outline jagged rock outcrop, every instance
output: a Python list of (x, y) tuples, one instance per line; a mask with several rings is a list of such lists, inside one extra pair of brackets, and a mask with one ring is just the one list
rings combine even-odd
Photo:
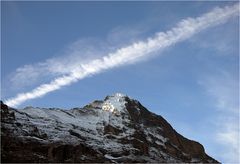
[(75, 108), (68, 110), (49, 108), (50, 109), (28, 107), (21, 110), (10, 108), (1, 102), (1, 158), (2, 162), (91, 162), (141, 162), (139, 163), (152, 162), (156, 163), (165, 162), (188, 162), (217, 163), (219, 162), (210, 157), (205, 153), (204, 148), (200, 143), (187, 139), (175, 131), (172, 127), (164, 118), (149, 111), (137, 101), (121, 94), (116, 94), (112, 96), (108, 96), (102, 101), (95, 101), (82, 108)]

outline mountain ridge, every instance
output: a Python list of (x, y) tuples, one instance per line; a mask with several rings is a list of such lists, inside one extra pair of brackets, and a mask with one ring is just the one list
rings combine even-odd
[(111, 96), (107, 96), (104, 100), (96, 100), (82, 108), (73, 108), (69, 110), (40, 108), (29, 107), (21, 110), (9, 108), (1, 102), (1, 136), (2, 142), (1, 146), (2, 154), (1, 156), (2, 162), (112, 162), (117, 163), (128, 162), (133, 163), (137, 162), (144, 163), (148, 162), (153, 163), (191, 162), (218, 163), (217, 161), (206, 154), (204, 148), (200, 143), (188, 139), (176, 132), (173, 128), (162, 116), (154, 114), (144, 107), (140, 102), (125, 95), (117, 93)]

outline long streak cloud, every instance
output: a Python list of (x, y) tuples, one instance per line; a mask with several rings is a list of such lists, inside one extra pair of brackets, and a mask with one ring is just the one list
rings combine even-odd
[(202, 15), (202, 16), (194, 18), (187, 18), (180, 21), (176, 26), (169, 30), (165, 32), (161, 32), (157, 33), (152, 37), (147, 38), (145, 41), (139, 41), (134, 43), (130, 45), (119, 49), (112, 53), (106, 55), (101, 58), (93, 60), (86, 64), (82, 64), (78, 67), (71, 71), (69, 74), (58, 77), (54, 79), (50, 82), (46, 84), (43, 84), (28, 92), (19, 94), (14, 97), (7, 100), (6, 104), (10, 106), (15, 107), (28, 100), (37, 98), (45, 95), (50, 92), (54, 91), (78, 81), (84, 78), (118, 66), (133, 63), (142, 59), (150, 57), (154, 53), (162, 50), (181, 41), (185, 40), (205, 29), (224, 23), (229, 19), (233, 17), (238, 15), (239, 11), (239, 5), (238, 3), (232, 6), (227, 6), (223, 8), (216, 8), (209, 12)]

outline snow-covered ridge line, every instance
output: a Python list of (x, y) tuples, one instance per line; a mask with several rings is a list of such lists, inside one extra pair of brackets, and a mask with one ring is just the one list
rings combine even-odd
[[(65, 110), (53, 108), (37, 108), (29, 107), (22, 110), (12, 109), (5, 106), (1, 106), (1, 110), (2, 140), (2, 145), (1, 149), (4, 155), (2, 161), (14, 163), (17, 162), (25, 163), (26, 161), (37, 162), (52, 162), (54, 163), (61, 162), (81, 163), (90, 162), (94, 163), (99, 162), (106, 162), (123, 163), (127, 162), (136, 163), (161, 163), (188, 162), (195, 161), (199, 163), (214, 163), (218, 162), (206, 155), (202, 145), (187, 139), (178, 134), (162, 117), (150, 112), (137, 101), (122, 94), (115, 94), (111, 96), (107, 96), (104, 100), (94, 101), (82, 108), (74, 108), (69, 110)], [(22, 152), (22, 145), (25, 145)], [(26, 150), (30, 151), (27, 155)], [(42, 152), (37, 150), (45, 150)]]

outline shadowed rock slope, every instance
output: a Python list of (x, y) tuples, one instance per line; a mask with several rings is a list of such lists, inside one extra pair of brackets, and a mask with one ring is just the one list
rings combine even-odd
[(1, 102), (1, 158), (2, 162), (82, 162), (113, 162), (117, 163), (128, 162), (138, 162), (142, 163), (149, 162), (159, 163), (188, 162), (219, 163), (205, 153), (204, 148), (200, 143), (188, 139), (177, 133), (164, 118), (149, 111), (137, 101), (121, 94), (116, 94), (112, 96), (107, 96), (103, 101), (95, 101), (82, 108), (75, 108), (67, 110), (52, 108), (41, 108), (27, 107), (21, 110), (10, 108)]

